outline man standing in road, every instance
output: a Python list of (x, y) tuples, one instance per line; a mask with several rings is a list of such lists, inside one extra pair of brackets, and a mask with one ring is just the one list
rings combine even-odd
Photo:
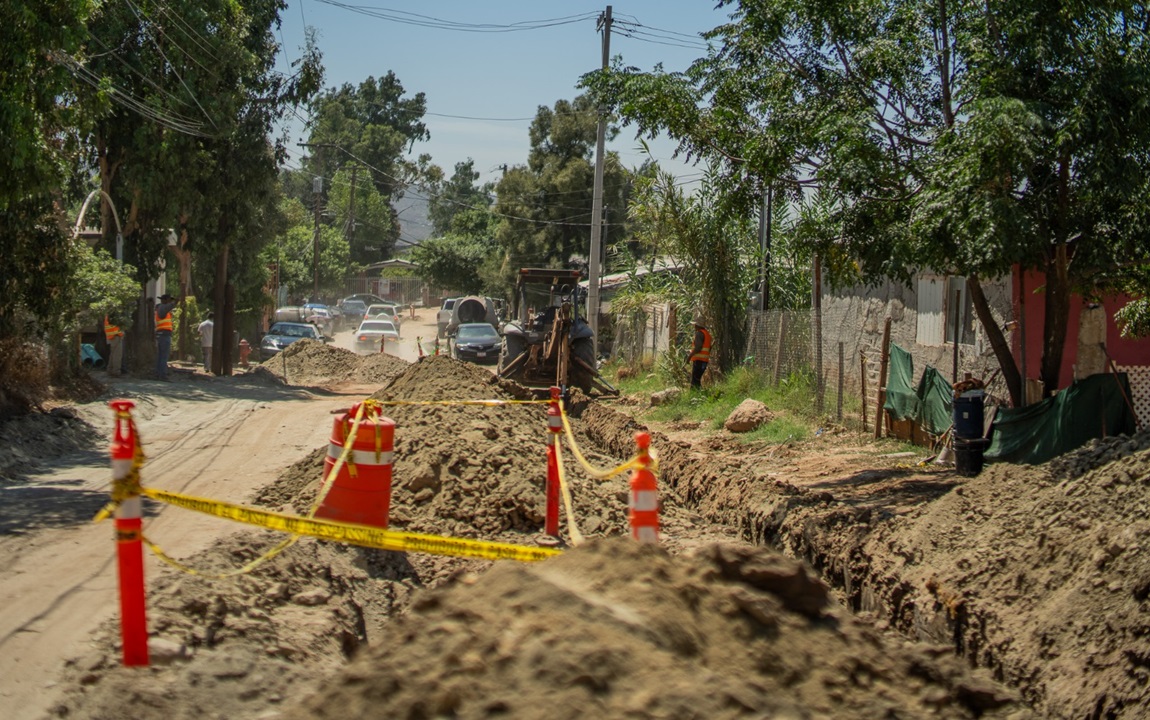
[(203, 355), (204, 370), (209, 373), (211, 372), (213, 335), (214, 330), (213, 313), (209, 312), (206, 319), (198, 327), (198, 331), (200, 335)]
[(695, 328), (695, 333), (692, 352), (689, 358), (692, 364), (691, 387), (698, 389), (701, 385), (701, 379), (708, 366), (713, 337), (709, 331), (704, 325), (701, 316), (696, 315), (693, 321)]
[(169, 293), (163, 293), (160, 298), (155, 308), (155, 331), (157, 351), (156, 370), (157, 379), (164, 381), (170, 381), (168, 374), (168, 362), (170, 355), (173, 326), (173, 319), (172, 312), (176, 303), (174, 298)]

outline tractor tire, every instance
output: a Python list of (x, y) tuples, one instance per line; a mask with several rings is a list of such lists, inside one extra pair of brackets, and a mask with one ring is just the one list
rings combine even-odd
[[(527, 348), (525, 339), (519, 336), (505, 334), (502, 339), (500, 353), (498, 363), (498, 372), (502, 375), (503, 370), (511, 364), (514, 360), (525, 352)], [(514, 379), (522, 375), (522, 366), (510, 375), (506, 379)]]
[[(586, 393), (590, 392), (594, 384), (595, 375), (572, 359), (569, 365), (569, 384), (578, 387)], [(592, 368), (596, 367), (594, 353), (594, 347), (592, 338), (587, 337), (574, 339), (571, 346), (571, 353)]]

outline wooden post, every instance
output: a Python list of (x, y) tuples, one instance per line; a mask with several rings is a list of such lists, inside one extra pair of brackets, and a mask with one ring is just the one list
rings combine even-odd
[(953, 329), (954, 333), (953, 338), (952, 382), (952, 384), (957, 384), (958, 380), (959, 349), (961, 308), (960, 310), (961, 296), (961, 290), (956, 290), (954, 296)]
[(836, 414), (837, 422), (841, 423), (843, 419), (843, 400), (844, 378), (844, 345), (842, 341), (838, 341), (838, 373), (837, 396), (837, 410)]
[(787, 311), (781, 309), (780, 313), (776, 352), (773, 371), (773, 381), (776, 386), (779, 384), (783, 355), (783, 350), (785, 343), (786, 325)]
[(867, 374), (867, 367), (865, 354), (861, 348), (859, 349), (860, 358), (860, 381), (862, 408), (861, 413), (863, 434), (868, 431)]
[(814, 258), (814, 275), (813, 296), (814, 318), (816, 381), (816, 411), (821, 416), (824, 410), (825, 392), (824, 370), (823, 365), (821, 296), (821, 258), (816, 254)]
[(891, 323), (891, 317), (886, 317), (880, 359), (880, 371), (879, 375), (875, 427), (875, 439), (882, 438), (883, 426), (883, 407), (885, 403), (889, 355)]
[(1022, 402), (1023, 407), (1028, 406), (1027, 371), (1026, 326), (1025, 297), (1025, 271), (1019, 263), (1019, 314), (1018, 318), (1019, 340), (1019, 355), (1021, 368)]

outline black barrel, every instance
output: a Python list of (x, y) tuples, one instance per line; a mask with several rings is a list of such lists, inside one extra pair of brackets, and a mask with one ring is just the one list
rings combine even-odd
[(984, 406), (984, 395), (982, 391), (974, 391), (954, 399), (953, 412), (954, 434), (956, 438), (967, 439), (983, 438)]
[(955, 456), (955, 468), (957, 473), (965, 477), (975, 477), (982, 471), (984, 463), (984, 453), (991, 441), (982, 438), (966, 439), (955, 437), (953, 445)]

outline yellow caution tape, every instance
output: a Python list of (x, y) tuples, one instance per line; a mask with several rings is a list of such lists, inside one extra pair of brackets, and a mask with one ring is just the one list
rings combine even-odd
[(300, 535), (292, 535), (271, 548), (270, 550), (238, 569), (222, 573), (210, 573), (197, 570), (181, 563), (168, 555), (157, 545), (146, 536), (142, 536), (142, 540), (157, 557), (178, 570), (188, 574), (215, 580), (221, 580), (249, 573), (265, 562), (276, 556), (299, 540)]
[(127, 421), (129, 433), (135, 438), (135, 451), (131, 467), (125, 477), (120, 479), (113, 479), (111, 493), (111, 499), (93, 518), (93, 523), (99, 523), (114, 514), (119, 505), (125, 500), (132, 497), (137, 497), (141, 494), (140, 471), (146, 458), (142, 449), (142, 443), (130, 412), (117, 412), (118, 418)]
[(567, 439), (574, 456), (590, 477), (601, 480), (605, 480), (639, 466), (637, 456), (610, 470), (601, 470), (594, 467), (588, 462), (578, 448), (572, 428), (566, 412), (565, 403), (560, 401), (559, 405), (561, 417)]
[(433, 554), (496, 560), (538, 561), (559, 554), (557, 549), (402, 532), (367, 526), (294, 516), (144, 487), (141, 493), (153, 499), (183, 508), (274, 530), (380, 549), (404, 552), (423, 552)]
[(409, 401), (401, 400), (385, 401), (381, 400), (373, 401), (380, 405), (387, 406), (485, 406), (489, 407), (511, 405), (523, 405), (548, 404), (550, 400), (514, 400), (492, 399), (482, 399), (478, 400), (469, 400), (417, 401)]
[(570, 489), (566, 481), (566, 475), (562, 459), (562, 446), (558, 437), (553, 435), (553, 441), (556, 457), (556, 462), (561, 492), (563, 497), (568, 524), (569, 533), (573, 547), (583, 543), (584, 538), (576, 523)]

